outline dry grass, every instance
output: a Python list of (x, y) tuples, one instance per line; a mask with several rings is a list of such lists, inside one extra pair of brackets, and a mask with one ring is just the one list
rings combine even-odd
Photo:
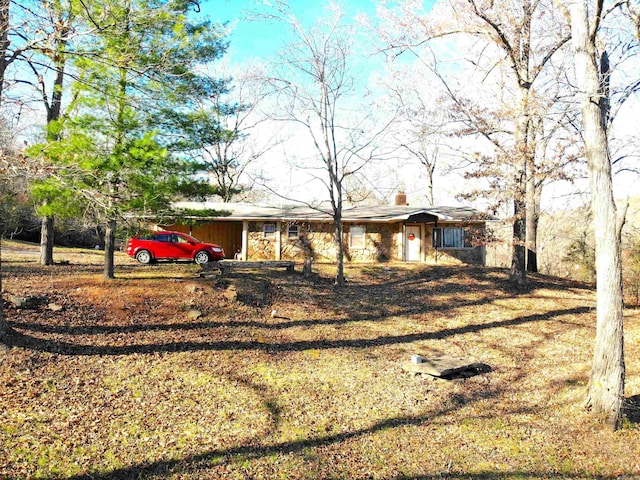
[[(27, 246), (3, 244), (3, 287), (7, 295), (41, 295), (64, 308), (56, 313), (44, 304), (34, 310), (4, 309), (17, 334), (18, 345), (5, 354), (0, 370), (0, 478), (118, 479), (311, 478), (407, 479), (412, 478), (640, 478), (640, 380), (640, 311), (626, 312), (628, 418), (620, 432), (610, 434), (580, 405), (588, 375), (595, 321), (593, 291), (579, 284), (533, 276), (531, 290), (522, 294), (510, 289), (505, 273), (496, 269), (394, 264), (348, 268), (349, 283), (342, 291), (334, 289), (326, 266), (314, 282), (283, 272), (239, 272), (218, 280), (194, 278), (197, 266), (169, 264), (142, 267), (119, 255), (116, 281), (102, 281), (99, 253), (57, 250), (56, 258), (70, 263), (47, 268), (38, 267)], [(400, 367), (414, 353), (430, 356), (449, 354), (471, 357), (491, 367), (491, 371), (463, 379), (443, 380), (406, 374)], [(238, 289), (235, 302), (225, 293), (231, 283)], [(203, 315), (195, 320), (189, 311), (198, 309)]]

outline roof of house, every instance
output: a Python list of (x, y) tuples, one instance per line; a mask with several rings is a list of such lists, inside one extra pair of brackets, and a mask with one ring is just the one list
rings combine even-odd
[[(403, 221), (430, 222), (442, 221), (451, 222), (481, 222), (496, 218), (480, 211), (469, 207), (451, 207), (447, 206), (431, 207), (422, 207), (399, 205), (383, 205), (379, 206), (348, 206), (343, 208), (342, 215), (343, 222), (351, 223), (358, 222), (368, 222), (391, 223)], [(285, 221), (318, 221), (323, 222), (332, 221), (331, 209), (321, 207), (313, 208), (306, 206), (290, 206), (280, 207), (260, 206), (238, 203), (192, 202), (177, 202), (174, 207), (181, 210), (211, 210), (220, 213), (198, 218), (214, 220)]]

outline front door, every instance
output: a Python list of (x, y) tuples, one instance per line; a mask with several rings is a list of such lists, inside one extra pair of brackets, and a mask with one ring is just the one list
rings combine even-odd
[(421, 261), (421, 254), (422, 250), (421, 247), (422, 243), (421, 232), (421, 227), (418, 225), (407, 225), (405, 231), (405, 241), (406, 261), (413, 262), (417, 262)]

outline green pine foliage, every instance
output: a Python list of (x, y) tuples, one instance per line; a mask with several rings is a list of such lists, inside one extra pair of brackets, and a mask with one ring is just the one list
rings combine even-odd
[(44, 142), (28, 149), (27, 153), (47, 164), (47, 174), (32, 182), (33, 199), (43, 201), (39, 213), (46, 216), (62, 216), (83, 214), (107, 226), (107, 231), (128, 215), (166, 213), (175, 197), (203, 197), (217, 192), (197, 175), (200, 167), (172, 147), (171, 132), (164, 128), (164, 112), (181, 112), (189, 109), (189, 103), (183, 100), (219, 94), (225, 87), (225, 82), (198, 75), (199, 66), (220, 58), (226, 48), (222, 27), (207, 21), (193, 22), (195, 2), (177, 0), (108, 0), (88, 5), (78, 11), (74, 20), (92, 34), (80, 36), (68, 45), (68, 63), (74, 82), (63, 86), (68, 90), (70, 99), (64, 116), (48, 123)]
[[(28, 149), (27, 154), (39, 160), (44, 173), (34, 177), (31, 185), (33, 201), (41, 205), (37, 213), (47, 217), (83, 216), (105, 226), (105, 278), (113, 277), (113, 241), (116, 226), (124, 219), (142, 214), (149, 215), (166, 214), (176, 197), (203, 197), (217, 192), (198, 175), (200, 168), (179, 150), (172, 148), (171, 132), (163, 126), (163, 112), (183, 112), (189, 110), (190, 99), (217, 94), (226, 88), (224, 81), (211, 79), (198, 73), (200, 66), (220, 58), (226, 49), (222, 27), (207, 21), (195, 21), (197, 3), (180, 0), (108, 0), (101, 2), (79, 4), (71, 9), (72, 0), (68, 6), (74, 14), (65, 17), (66, 24), (59, 31), (67, 37), (57, 39), (58, 56), (65, 55), (65, 62), (59, 59), (57, 64), (66, 68), (65, 81), (57, 81), (55, 88), (60, 98), (67, 98), (65, 114), (49, 118), (43, 142)], [(57, 3), (51, 7), (61, 9), (63, 4)]]

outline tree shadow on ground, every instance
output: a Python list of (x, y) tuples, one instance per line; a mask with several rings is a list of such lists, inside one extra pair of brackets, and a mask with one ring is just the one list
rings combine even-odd
[(635, 424), (640, 424), (640, 395), (634, 395), (625, 399), (624, 404), (624, 414), (628, 421)]
[[(456, 309), (479, 306), (499, 300), (517, 298), (520, 293), (510, 289), (506, 275), (499, 270), (491, 269), (452, 267), (425, 267), (410, 270), (387, 269), (375, 279), (365, 280), (373, 275), (363, 275), (346, 288), (337, 290), (330, 286), (313, 286), (297, 275), (281, 272), (265, 275), (255, 275), (246, 284), (257, 290), (262, 297), (276, 297), (272, 301), (301, 305), (307, 312), (316, 306), (321, 318), (292, 319), (285, 317), (263, 320), (262, 305), (256, 306), (255, 314), (261, 318), (237, 319), (234, 315), (227, 319), (177, 321), (157, 315), (157, 309), (140, 313), (147, 321), (109, 324), (108, 306), (78, 305), (78, 313), (71, 322), (68, 313), (54, 314), (44, 311), (37, 315), (23, 314), (8, 319), (15, 329), (13, 345), (36, 350), (67, 355), (117, 355), (196, 351), (256, 350), (271, 353), (336, 349), (362, 349), (412, 343), (417, 341), (445, 339), (453, 336), (550, 320), (562, 316), (589, 313), (589, 307), (575, 307), (491, 321), (480, 319), (476, 322), (431, 331), (427, 322), (415, 332), (369, 338), (316, 339), (282, 342), (261, 342), (228, 338), (225, 329), (250, 328), (279, 331), (303, 327), (347, 325), (356, 322), (377, 322), (399, 317), (417, 315), (421, 318), (432, 313), (446, 314)], [(172, 334), (139, 339), (131, 336), (115, 339), (108, 336), (155, 333)], [(191, 332), (199, 333), (194, 340), (185, 335), (179, 338), (178, 334)], [(143, 303), (142, 308), (151, 308)]]
[[(143, 344), (139, 341), (123, 345), (98, 345), (113, 340), (99, 337), (114, 334), (159, 331), (216, 329), (222, 327), (247, 326), (269, 329), (281, 329), (382, 319), (388, 316), (423, 312), (427, 306), (432, 311), (440, 311), (490, 302), (495, 286), (490, 284), (477, 287), (486, 290), (480, 298), (433, 305), (421, 301), (409, 302), (398, 311), (375, 307), (381, 303), (380, 296), (391, 285), (393, 296), (385, 300), (391, 302), (404, 299), (409, 288), (428, 299), (429, 292), (456, 294), (472, 287), (462, 281), (457, 282), (458, 287), (450, 289), (436, 283), (456, 273), (456, 269), (444, 269), (433, 273), (433, 278), (415, 279), (403, 274), (384, 285), (375, 286), (352, 285), (348, 287), (345, 302), (358, 301), (365, 292), (364, 302), (349, 310), (347, 318), (336, 316), (327, 318), (294, 320), (277, 323), (254, 321), (160, 323), (136, 325), (52, 325), (37, 321), (22, 321), (13, 325), (23, 330), (16, 334), (16, 343), (27, 348), (68, 355), (118, 355), (143, 353), (224, 350), (251, 350), (275, 353), (316, 349), (362, 349), (436, 339), (443, 339), (469, 333), (477, 333), (487, 329), (504, 328), (531, 323), (553, 321), (565, 315), (579, 315), (592, 311), (589, 307), (560, 308), (542, 313), (523, 315), (493, 321), (480, 319), (473, 323), (430, 331), (384, 336), (376, 338), (343, 338), (332, 340), (289, 341), (268, 343), (262, 342), (225, 340), (212, 342), (198, 341), (173, 341)], [(162, 478), (171, 476), (190, 475), (200, 478), (216, 465), (263, 459), (274, 456), (304, 453), (306, 449), (321, 449), (326, 446), (347, 442), (388, 429), (423, 426), (479, 398), (472, 395), (457, 395), (437, 411), (418, 416), (388, 418), (361, 429), (286, 442), (272, 443), (266, 438), (255, 439), (249, 444), (206, 451), (182, 458), (154, 460), (150, 462), (126, 466), (109, 472), (88, 472), (66, 480), (96, 479), (100, 480)], [(532, 471), (467, 473), (447, 470), (433, 475), (392, 478), (419, 479), (444, 478), (482, 480), (518, 476), (522, 478), (574, 478), (586, 476), (583, 471), (559, 475), (549, 472)], [(86, 345), (64, 341), (59, 338), (35, 338), (24, 331), (66, 335), (98, 335), (95, 344)], [(268, 392), (264, 396), (264, 405), (277, 426), (280, 410), (276, 397)], [(502, 391), (495, 388), (481, 392), (483, 398), (502, 395)], [(261, 389), (261, 385), (238, 377), (238, 381), (257, 391)], [(499, 298), (517, 298), (517, 294), (505, 289)], [(617, 475), (597, 477), (605, 480), (625, 477)], [(325, 294), (332, 290), (329, 286), (320, 293)], [(297, 287), (292, 281), (291, 288)]]
[(540, 471), (509, 470), (511, 471), (490, 472), (489, 471), (473, 473), (449, 471), (431, 475), (409, 476), (392, 477), (396, 480), (501, 480), (509, 478), (535, 480), (539, 479), (552, 480), (556, 479), (591, 478), (596, 478), (599, 480), (627, 480), (638, 479), (637, 474), (633, 473), (609, 475), (600, 475), (594, 476), (585, 472), (573, 472), (559, 473)]
[[(222, 328), (242, 327), (281, 331), (296, 327), (337, 326), (363, 321), (370, 322), (385, 321), (392, 317), (421, 316), (484, 305), (499, 300), (518, 298), (518, 293), (508, 290), (505, 275), (491, 269), (474, 269), (469, 272), (462, 268), (444, 267), (427, 267), (414, 270), (393, 270), (391, 275), (383, 275), (370, 283), (355, 283), (337, 291), (331, 286), (314, 286), (297, 276), (278, 271), (273, 276), (255, 275), (239, 277), (233, 281), (237, 288), (237, 301), (254, 309), (254, 318), (238, 319), (230, 315), (230, 319), (207, 321), (166, 321), (156, 316), (157, 322), (130, 322), (116, 325), (110, 324), (108, 307), (93, 305), (71, 305), (70, 308), (79, 309), (81, 321), (62, 321), (49, 314), (43, 315), (16, 316), (11, 322), (15, 327), (26, 331), (70, 336), (124, 334), (165, 331), (170, 332)], [(278, 315), (276, 320), (263, 320), (264, 310), (273, 304), (304, 305), (305, 310), (321, 312), (321, 318), (307, 318), (293, 319)], [(196, 284), (222, 291), (231, 284), (227, 280), (218, 282), (196, 282)], [(483, 326), (470, 326), (470, 331)], [(574, 310), (565, 313), (583, 313)]]
[[(102, 473), (94, 472), (71, 476), (59, 480), (117, 480), (163, 478), (176, 474), (183, 478), (193, 475), (197, 478), (206, 478), (208, 471), (216, 479), (214, 469), (227, 466), (240, 461), (246, 463), (276, 456), (283, 456), (301, 454), (310, 449), (319, 449), (336, 444), (352, 442), (369, 435), (393, 429), (408, 427), (422, 427), (440, 421), (447, 421), (444, 417), (462, 407), (491, 396), (500, 396), (500, 390), (494, 389), (467, 396), (457, 395), (455, 401), (448, 402), (438, 411), (418, 416), (395, 417), (380, 421), (366, 428), (319, 437), (272, 444), (256, 443), (224, 449), (211, 450), (182, 458), (160, 460), (128, 466)], [(450, 468), (434, 474), (411, 476), (393, 476), (394, 479), (411, 480), (434, 480), (438, 479), (467, 480), (497, 480), (505, 478), (550, 479), (583, 478), (591, 478), (590, 473), (579, 471), (558, 473), (553, 471), (535, 471), (529, 470), (465, 472)], [(617, 480), (637, 478), (633, 472), (618, 472), (614, 475), (597, 475), (599, 480)]]
[(388, 418), (365, 428), (323, 436), (273, 444), (263, 444), (258, 438), (252, 444), (223, 449), (212, 450), (183, 458), (161, 460), (130, 466), (104, 473), (84, 474), (68, 477), (64, 480), (119, 480), (159, 478), (176, 473), (183, 475), (198, 475), (210, 469), (230, 464), (240, 460), (244, 462), (276, 456), (302, 453), (308, 449), (320, 448), (340, 443), (353, 441), (366, 436), (392, 429), (407, 427), (419, 427), (433, 422), (440, 418), (452, 413), (462, 407), (487, 398), (500, 395), (502, 390), (494, 389), (463, 395), (457, 395), (454, 400), (445, 404), (438, 410), (425, 415)]
[[(145, 344), (109, 345), (79, 344), (50, 339), (36, 338), (21, 332), (15, 332), (13, 342), (14, 346), (63, 355), (119, 355), (203, 351), (248, 351), (253, 350), (271, 353), (297, 352), (309, 350), (352, 349), (363, 349), (410, 343), (419, 341), (441, 339), (469, 333), (475, 333), (489, 329), (510, 327), (534, 322), (549, 321), (558, 316), (583, 314), (591, 310), (587, 307), (577, 307), (538, 314), (528, 315), (509, 319), (442, 329), (437, 331), (384, 336), (380, 337), (330, 340), (306, 340), (277, 343), (270, 343), (255, 341), (230, 340), (201, 342), (189, 341)], [(29, 324), (22, 323), (21, 327), (27, 330), (31, 328)], [(203, 328), (198, 324), (197, 329)]]
[(322, 308), (326, 306), (328, 299), (334, 306), (334, 312), (339, 312), (354, 306), (359, 308), (349, 310), (350, 321), (381, 319), (391, 316), (423, 314), (429, 312), (442, 312), (453, 309), (483, 305), (500, 300), (516, 299), (524, 295), (531, 297), (534, 289), (547, 289), (564, 292), (567, 288), (580, 289), (575, 282), (563, 282), (557, 279), (546, 280), (539, 276), (531, 282), (528, 290), (521, 290), (515, 287), (502, 269), (468, 266), (425, 266), (411, 270), (400, 270), (389, 268), (379, 268), (392, 273), (378, 273), (364, 274), (350, 282), (343, 288), (336, 289), (332, 286), (300, 283), (296, 277), (288, 276), (279, 277), (283, 298), (286, 303), (289, 294), (299, 295), (304, 294), (305, 302), (311, 306)]

